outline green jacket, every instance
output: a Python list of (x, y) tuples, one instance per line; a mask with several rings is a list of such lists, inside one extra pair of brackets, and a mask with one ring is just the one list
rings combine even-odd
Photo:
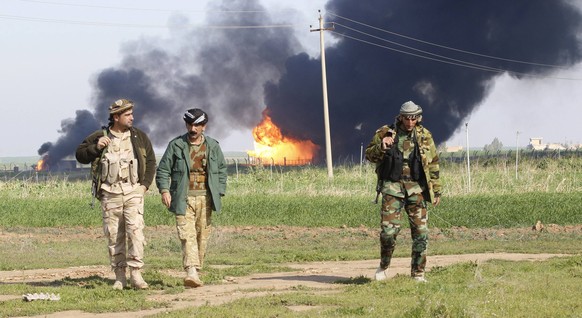
[[(423, 171), (427, 184), (424, 185), (428, 191), (425, 196), (425, 199), (430, 202), (434, 202), (435, 195), (440, 196), (442, 190), (439, 173), (439, 160), (438, 153), (432, 135), (429, 130), (418, 123), (415, 127), (416, 142), (419, 148), (422, 163)], [(376, 166), (380, 165), (384, 158), (385, 151), (381, 149), (381, 140), (388, 135), (388, 133), (396, 134), (393, 127), (386, 125), (378, 129), (367, 147), (365, 152), (367, 160), (376, 164)]]
[[(138, 162), (138, 182), (142, 185), (149, 189), (154, 179), (156, 168), (156, 160), (154, 151), (150, 140), (144, 132), (134, 127), (130, 128), (131, 134), (131, 141), (135, 156)], [(97, 149), (97, 141), (104, 135), (103, 130), (97, 130), (87, 137), (78, 147), (76, 151), (76, 157), (77, 161), (83, 164), (94, 164), (101, 156), (104, 150)]]
[[(171, 198), (170, 211), (178, 215), (184, 215), (186, 210), (189, 185), (189, 180), (191, 164), (190, 157), (188, 135), (185, 134), (170, 141), (162, 158), (157, 169), (156, 180), (156, 184), (160, 192), (170, 192)], [(206, 155), (207, 161), (207, 173), (209, 190), (212, 198), (212, 209), (218, 213), (221, 209), (221, 197), (226, 194), (227, 171), (227, 165), (222, 151), (218, 142), (210, 137), (204, 136), (207, 149)]]

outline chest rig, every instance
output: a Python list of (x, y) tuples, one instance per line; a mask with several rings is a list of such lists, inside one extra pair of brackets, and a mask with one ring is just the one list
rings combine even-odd
[(416, 131), (409, 135), (398, 129), (392, 146), (388, 148), (381, 163), (377, 168), (378, 176), (383, 180), (387, 180), (395, 182), (402, 180), (407, 181), (418, 181), (420, 178), (422, 168), (419, 147), (416, 140)]
[(203, 142), (199, 145), (190, 144), (190, 155), (191, 163), (189, 179), (189, 192), (197, 192), (194, 194), (205, 194), (206, 192), (207, 173), (206, 172), (207, 162), (206, 153), (207, 147), (205, 142)]
[(111, 132), (111, 142), (101, 159), (101, 177), (102, 183), (101, 188), (112, 193), (127, 193), (132, 191), (138, 183), (138, 163), (135, 157), (131, 141), (131, 132), (128, 131), (120, 134)]

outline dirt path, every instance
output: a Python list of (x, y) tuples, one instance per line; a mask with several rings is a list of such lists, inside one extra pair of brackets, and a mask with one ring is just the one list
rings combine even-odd
[[(61, 318), (142, 317), (158, 313), (207, 304), (218, 305), (242, 298), (256, 297), (278, 293), (289, 292), (293, 287), (302, 286), (311, 288), (321, 293), (333, 293), (346, 286), (341, 284), (334, 284), (335, 281), (363, 276), (371, 279), (378, 264), (378, 260), (368, 260), (364, 261), (319, 262), (299, 264), (286, 264), (286, 266), (296, 269), (296, 271), (253, 275), (228, 279), (222, 284), (210, 285), (195, 289), (188, 289), (179, 294), (166, 295), (161, 293), (149, 295), (150, 300), (159, 301), (165, 301), (171, 303), (171, 307), (158, 309), (130, 312), (95, 314), (78, 311), (70, 311), (38, 316), (37, 317)], [(107, 266), (88, 266), (71, 268), (13, 271), (0, 271), (0, 282), (33, 282), (55, 280), (67, 277), (76, 278), (97, 275), (111, 279), (115, 278)], [(520, 261), (526, 260), (537, 261), (564, 255), (552, 254), (533, 254), (493, 253), (491, 254), (472, 254), (437, 256), (430, 256), (429, 263), (429, 268), (437, 266), (446, 266), (461, 262), (481, 262), (493, 259)], [(389, 273), (390, 277), (400, 274), (408, 275), (410, 268), (410, 258), (395, 258), (392, 263)], [(21, 294), (12, 296), (0, 296), (0, 301), (8, 299), (21, 298)], [(307, 308), (290, 308), (296, 310), (302, 310)], [(181, 272), (174, 275), (182, 275)]]

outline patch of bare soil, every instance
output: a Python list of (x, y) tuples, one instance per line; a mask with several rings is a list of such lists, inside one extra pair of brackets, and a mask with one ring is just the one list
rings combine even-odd
[[(316, 293), (332, 293), (340, 291), (346, 285), (333, 283), (358, 277), (372, 278), (378, 265), (378, 260), (365, 260), (363, 261), (344, 261), (283, 264), (296, 271), (252, 275), (226, 279), (222, 284), (210, 285), (194, 289), (186, 289), (183, 293), (170, 295), (156, 292), (149, 296), (149, 300), (169, 302), (171, 306), (167, 308), (130, 312), (95, 314), (78, 311), (70, 311), (38, 316), (39, 317), (65, 318), (124, 317), (139, 317), (201, 305), (219, 305), (243, 298), (256, 297), (294, 291), (298, 286), (311, 288)], [(109, 279), (114, 279), (114, 275), (107, 266), (83, 266), (79, 267), (13, 271), (0, 271), (0, 282), (12, 283), (17, 282), (30, 283), (57, 280), (67, 277), (80, 278), (96, 275)], [(485, 253), (487, 254), (439, 255), (430, 255), (428, 268), (446, 266), (461, 262), (482, 262), (493, 259), (517, 261), (537, 261), (564, 255), (552, 254)], [(390, 279), (398, 274), (407, 275), (410, 270), (410, 258), (395, 258), (392, 263), (389, 272)], [(485, 236), (490, 235), (507, 235), (499, 230), (484, 230), (474, 233), (467, 229), (460, 228), (451, 230), (465, 237), (469, 235)], [(550, 226), (548, 230), (563, 232), (582, 232), (582, 228), (569, 228)], [(241, 228), (220, 228), (224, 231), (268, 230), (264, 227), (260, 228), (247, 227)], [(306, 229), (286, 228), (286, 233), (305, 233)], [(12, 296), (1, 296), (0, 301), (22, 297), (22, 294)], [(289, 308), (298, 311), (313, 309), (299, 306)], [(51, 240), (59, 236), (59, 233), (37, 234), (51, 236)], [(84, 235), (98, 235), (92, 230), (87, 230)], [(175, 272), (169, 274), (181, 277), (182, 273)], [(516, 231), (531, 231), (533, 229), (517, 229)], [(20, 235), (12, 233), (2, 233), (2, 235)], [(279, 231), (282, 227), (274, 227), (271, 229)], [(79, 237), (83, 231), (79, 230)], [(366, 230), (362, 228), (353, 230)]]

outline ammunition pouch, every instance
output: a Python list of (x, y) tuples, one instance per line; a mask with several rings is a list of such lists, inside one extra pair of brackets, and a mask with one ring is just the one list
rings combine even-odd
[(402, 174), (403, 166), (403, 156), (396, 145), (392, 145), (386, 152), (382, 161), (378, 166), (376, 170), (378, 177), (382, 180), (399, 181)]
[(138, 183), (138, 167), (136, 159), (128, 159), (120, 158), (118, 154), (108, 153), (101, 158), (101, 180), (107, 184), (113, 184), (118, 182), (127, 183), (134, 185)]
[(102, 167), (101, 176), (103, 181), (107, 184), (112, 184), (118, 181), (118, 177), (120, 168), (119, 158), (114, 158), (115, 156), (111, 153), (107, 153), (102, 159), (101, 164), (102, 162)]
[(410, 176), (412, 180), (416, 181), (420, 180), (422, 167), (421, 159), (419, 154), (418, 145), (416, 145), (416, 149), (410, 155), (408, 163), (409, 164), (410, 172)]
[(383, 160), (377, 168), (376, 171), (379, 179), (392, 181), (395, 182), (402, 180), (407, 181), (418, 181), (421, 176), (422, 164), (418, 149), (418, 145), (415, 144), (416, 149), (410, 153), (407, 163), (410, 169), (410, 175), (403, 176), (404, 160), (403, 155), (396, 145), (394, 145), (387, 150)]

